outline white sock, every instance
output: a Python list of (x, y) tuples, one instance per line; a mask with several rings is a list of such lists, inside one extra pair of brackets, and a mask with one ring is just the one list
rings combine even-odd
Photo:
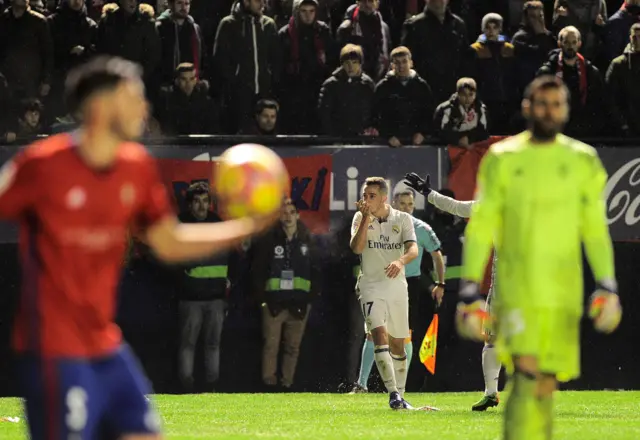
[(388, 392), (390, 393), (394, 392), (398, 392), (394, 371), (393, 361), (390, 354), (388, 345), (376, 345), (374, 351), (374, 357), (380, 375)]
[(496, 350), (493, 344), (486, 344), (483, 349), (482, 356), (482, 365), (485, 384), (485, 395), (490, 395), (498, 392), (498, 381), (501, 365), (497, 357)]
[(399, 356), (391, 353), (391, 357), (393, 361), (394, 372), (398, 391), (401, 397), (404, 397), (405, 388), (406, 384), (408, 368), (407, 361), (407, 357), (406, 353)]

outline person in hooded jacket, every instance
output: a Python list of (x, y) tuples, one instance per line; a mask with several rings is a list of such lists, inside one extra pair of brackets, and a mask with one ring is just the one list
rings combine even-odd
[[(300, 220), (298, 210), (291, 201), (287, 201), (282, 208), (280, 224), (262, 237), (254, 244), (251, 264), (252, 294), (262, 302), (263, 334), (262, 380), (265, 386), (272, 390), (280, 384), (284, 390), (290, 390), (293, 385), (300, 347), (311, 307), (312, 300), (321, 292), (321, 275), (317, 250), (314, 240), (309, 230)], [(279, 383), (276, 375), (281, 341), (283, 346), (282, 367), (282, 376)]]
[(381, 136), (388, 139), (391, 147), (402, 147), (401, 138), (409, 138), (414, 145), (420, 145), (431, 131), (431, 120), (435, 107), (431, 89), (427, 82), (416, 73), (413, 69), (411, 54), (408, 48), (401, 46), (394, 49), (391, 53), (392, 70), (376, 85), (373, 111), (376, 128)]
[(237, 0), (232, 9), (232, 13), (221, 21), (218, 27), (213, 50), (214, 85), (219, 87), (218, 93), (222, 96), (227, 118), (223, 123), (227, 132), (233, 135), (248, 124), (252, 117), (254, 105), (259, 99), (272, 98), (278, 81), (278, 76), (281, 71), (281, 52), (276, 25), (273, 19), (263, 14), (263, 0)]
[(357, 0), (356, 4), (349, 7), (346, 12), (343, 22), (336, 31), (336, 38), (339, 45), (353, 44), (361, 46), (364, 54), (363, 67), (364, 72), (376, 81), (384, 77), (389, 66), (389, 53), (392, 42), (389, 28), (378, 11), (379, 0)]
[(281, 131), (285, 134), (313, 134), (318, 132), (316, 104), (320, 87), (335, 66), (337, 55), (329, 27), (323, 22), (317, 20), (318, 0), (294, 0), (292, 14), (287, 25), (280, 29), (279, 35), (282, 51), (283, 67), (279, 93), (281, 108)]
[(178, 65), (184, 63), (190, 63), (195, 66), (197, 78), (206, 78), (204, 71), (205, 52), (203, 35), (199, 26), (189, 14), (192, 0), (168, 0), (169, 8), (162, 13), (156, 21), (156, 28), (160, 38), (162, 55), (160, 63), (161, 78), (164, 85), (172, 83), (175, 75), (175, 70)]
[(348, 43), (340, 52), (340, 61), (341, 65), (323, 84), (320, 92), (318, 104), (318, 113), (322, 133), (331, 136), (358, 136), (366, 134), (377, 135), (377, 130), (373, 129), (372, 110), (375, 84), (369, 76), (362, 71), (363, 53), (361, 47)]
[(551, 52), (547, 61), (539, 70), (536, 76), (549, 75), (554, 75), (562, 79), (569, 89), (571, 100), (570, 104), (571, 111), (569, 121), (565, 127), (564, 134), (578, 138), (593, 137), (602, 135), (611, 115), (610, 98), (605, 91), (603, 79), (598, 69), (579, 52), (582, 46), (581, 34), (578, 29), (572, 26), (568, 26), (560, 31), (558, 38), (558, 44), (560, 48)]
[(66, 114), (63, 103), (64, 83), (67, 73), (74, 67), (88, 60), (95, 52), (95, 41), (97, 34), (97, 24), (88, 16), (84, 0), (63, 0), (58, 6), (55, 13), (48, 17), (49, 26), (53, 41), (54, 53), (54, 69), (51, 94), (47, 109), (54, 118)]
[(619, 10), (614, 13), (606, 22), (604, 30), (604, 45), (606, 54), (608, 60), (612, 60), (620, 55), (625, 49), (627, 45), (629, 30), (634, 23), (640, 22), (640, 0), (626, 0), (621, 6)]
[(503, 23), (503, 19), (499, 14), (491, 13), (484, 16), (482, 20), (482, 28), (483, 32), (475, 43), (471, 45), (475, 55), (475, 69), (479, 92), (491, 116), (489, 131), (493, 134), (509, 134), (512, 130), (511, 120), (516, 112), (518, 104), (515, 81), (514, 46), (501, 34)]
[(640, 137), (640, 23), (636, 23), (631, 26), (630, 33), (630, 42), (625, 49), (623, 54), (613, 60), (608, 69), (605, 80), (613, 102), (613, 119), (620, 131), (624, 134), (628, 134)]

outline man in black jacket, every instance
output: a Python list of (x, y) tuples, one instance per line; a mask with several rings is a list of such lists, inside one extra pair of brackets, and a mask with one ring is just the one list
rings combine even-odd
[(340, 62), (342, 66), (333, 72), (332, 76), (323, 83), (320, 93), (318, 107), (318, 111), (323, 134), (334, 136), (357, 136), (365, 134), (377, 134), (372, 132), (372, 116), (371, 112), (374, 94), (374, 83), (371, 78), (362, 71), (363, 53), (361, 47), (348, 43), (340, 52)]
[(283, 346), (283, 351), (280, 384), (284, 390), (290, 390), (293, 384), (300, 348), (311, 306), (311, 301), (320, 293), (321, 277), (318, 258), (313, 238), (307, 227), (301, 222), (295, 205), (289, 202), (283, 206), (279, 225), (254, 245), (251, 267), (252, 290), (254, 296), (262, 302), (263, 332), (264, 341), (262, 363), (262, 378), (264, 385), (272, 390), (278, 385), (277, 372), (278, 360), (281, 342)]
[(387, 138), (391, 147), (398, 147), (402, 146), (400, 138), (411, 138), (414, 145), (420, 145), (430, 130), (431, 118), (435, 107), (430, 85), (413, 70), (411, 53), (408, 48), (401, 46), (394, 49), (391, 53), (391, 61), (393, 69), (376, 86), (374, 102), (374, 111), (375, 126), (381, 136)]
[[(196, 344), (201, 333), (203, 338), (205, 369), (205, 381), (207, 391), (212, 392), (219, 377), (220, 365), (220, 347), (223, 324), (226, 312), (226, 296), (229, 283), (227, 276), (229, 255), (225, 253), (184, 267), (180, 277), (179, 311), (180, 331), (179, 364), (179, 376), (186, 392), (192, 392), (194, 385), (194, 361)], [(187, 211), (180, 214), (180, 221), (184, 223), (213, 222), (221, 221), (218, 217), (210, 211), (211, 199), (208, 185), (202, 181), (191, 185), (186, 192)]]
[(540, 68), (537, 75), (556, 75), (564, 81), (570, 91), (571, 99), (571, 109), (570, 118), (564, 130), (565, 135), (579, 138), (599, 136), (603, 134), (611, 113), (610, 98), (605, 92), (603, 79), (598, 69), (579, 53), (582, 46), (581, 36), (579, 30), (571, 25), (561, 30), (558, 37), (558, 43), (560, 49), (552, 51), (549, 55), (548, 61)]
[(414, 16), (406, 21), (404, 25), (402, 40), (402, 45), (408, 47), (413, 56), (415, 69), (431, 86), (436, 102), (441, 102), (448, 98), (455, 89), (455, 81), (468, 72), (471, 59), (471, 51), (464, 21), (448, 9), (449, 0), (428, 0), (424, 12)]

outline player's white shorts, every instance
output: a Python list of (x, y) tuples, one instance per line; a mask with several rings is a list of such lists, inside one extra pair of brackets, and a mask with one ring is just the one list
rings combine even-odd
[(360, 305), (365, 321), (365, 327), (368, 332), (375, 328), (383, 326), (387, 328), (387, 333), (394, 338), (406, 338), (410, 336), (408, 313), (409, 308), (408, 299), (408, 292), (406, 284), (398, 283), (377, 283), (377, 284), (358, 287), (357, 292)]

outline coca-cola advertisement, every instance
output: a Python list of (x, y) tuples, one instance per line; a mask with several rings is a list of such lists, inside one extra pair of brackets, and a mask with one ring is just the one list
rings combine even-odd
[(607, 215), (612, 238), (617, 241), (640, 241), (640, 150), (636, 148), (604, 148), (597, 150), (600, 156), (609, 176), (605, 191)]

